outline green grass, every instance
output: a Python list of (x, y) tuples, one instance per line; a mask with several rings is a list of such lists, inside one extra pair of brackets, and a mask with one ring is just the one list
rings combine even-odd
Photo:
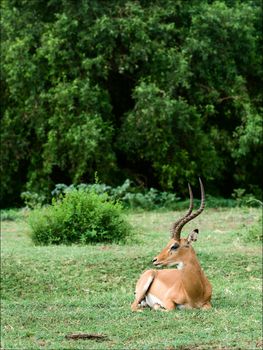
[[(235, 208), (231, 209), (208, 209), (190, 225), (186, 226), (186, 231), (198, 227), (200, 231), (199, 240), (195, 246), (201, 264), (213, 286), (213, 307), (210, 311), (192, 310), (165, 312), (146, 310), (142, 313), (132, 313), (129, 306), (133, 300), (135, 283), (141, 272), (148, 268), (152, 268), (151, 260), (168, 241), (170, 224), (180, 213), (166, 212), (129, 213), (129, 219), (138, 234), (136, 240), (126, 245), (60, 246), (37, 247), (32, 244), (28, 236), (29, 228), (24, 220), (2, 221), (2, 309), (1, 336), (3, 349), (168, 349), (256, 349), (260, 347), (262, 336), (261, 327), (262, 291), (261, 276), (261, 247), (259, 243), (245, 242), (239, 234), (244, 231), (244, 227), (249, 228), (261, 214), (260, 208)], [(99, 342), (94, 340), (66, 340), (65, 335), (78, 332), (93, 333), (107, 335), (107, 340)]]

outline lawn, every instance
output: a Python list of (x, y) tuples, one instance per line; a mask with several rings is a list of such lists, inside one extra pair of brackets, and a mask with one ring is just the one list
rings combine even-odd
[[(13, 221), (3, 221), (1, 226), (2, 238), (1, 250), (2, 258), (2, 309), (1, 336), (3, 349), (163, 349), (256, 349), (262, 347), (262, 301), (261, 297), (262, 285), (262, 266), (261, 247), (259, 243), (245, 242), (241, 236), (257, 219), (261, 214), (260, 208), (235, 208), (231, 209), (208, 209), (193, 222), (185, 226), (186, 231), (198, 227), (200, 231), (199, 240), (194, 245), (201, 264), (213, 286), (212, 309), (208, 311), (190, 310), (168, 312), (145, 310), (141, 313), (132, 313), (129, 306), (133, 300), (135, 283), (141, 272), (148, 268), (152, 268), (151, 260), (168, 241), (170, 224), (181, 214), (172, 212), (156, 212), (128, 213), (128, 219), (135, 229), (136, 237), (126, 245), (60, 246), (35, 247), (28, 236), (29, 228), (24, 218)], [(104, 339), (69, 340), (64, 337), (68, 334), (77, 332), (105, 335)]]

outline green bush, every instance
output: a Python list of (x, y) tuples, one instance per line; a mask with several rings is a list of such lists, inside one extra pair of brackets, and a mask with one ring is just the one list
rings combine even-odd
[(33, 192), (27, 191), (21, 193), (21, 198), (26, 206), (26, 208), (33, 209), (40, 207), (45, 203), (46, 199), (46, 198), (44, 195)]
[(262, 202), (256, 198), (253, 194), (250, 194), (246, 193), (246, 190), (241, 188), (237, 188), (239, 189), (234, 189), (232, 196), (235, 200), (238, 206), (242, 207), (243, 206), (256, 207), (260, 207), (262, 204)]
[(113, 203), (106, 194), (99, 195), (92, 191), (72, 189), (59, 199), (53, 201), (52, 205), (40, 209), (36, 209), (30, 214), (29, 222), (32, 229), (31, 236), (35, 244), (45, 245), (50, 244), (67, 244), (78, 243), (82, 244), (102, 242), (113, 242), (124, 241), (129, 235), (131, 231), (130, 225), (123, 219), (122, 206), (118, 203)]
[(150, 210), (162, 208), (171, 209), (175, 209), (179, 198), (177, 198), (175, 194), (167, 192), (162, 192), (152, 188), (151, 189), (142, 193), (127, 193), (122, 199), (123, 203), (128, 207), (133, 209), (137, 208), (141, 208), (146, 210)]
[(176, 209), (176, 206), (179, 199), (174, 193), (164, 192), (159, 191), (153, 188), (147, 189), (143, 189), (136, 187), (132, 186), (132, 182), (127, 178), (122, 185), (116, 187), (112, 187), (105, 184), (96, 183), (94, 184), (83, 184), (66, 186), (65, 184), (57, 184), (54, 189), (51, 193), (52, 197), (58, 198), (73, 190), (79, 190), (81, 189), (94, 192), (99, 195), (106, 193), (113, 202), (121, 202), (124, 207), (134, 209), (141, 209), (150, 210), (162, 208), (171, 209)]
[(23, 218), (24, 214), (21, 210), (15, 209), (4, 209), (6, 210), (1, 210), (1, 221), (15, 221), (19, 220)]
[(262, 242), (263, 240), (263, 228), (262, 224), (263, 224), (262, 220), (262, 216), (260, 216), (248, 230), (247, 227), (244, 227), (244, 229), (242, 233), (242, 238), (243, 236), (244, 241), (249, 242)]
[[(144, 189), (134, 186), (131, 180), (126, 179), (122, 185), (114, 187), (102, 183), (88, 184), (82, 183), (78, 185), (73, 185), (68, 186), (64, 184), (57, 184), (51, 194), (56, 199), (75, 189), (79, 190), (81, 189), (95, 192), (100, 195), (106, 193), (113, 202), (120, 202), (125, 208), (132, 209), (138, 209), (151, 210), (164, 208), (170, 210), (182, 210), (188, 208), (189, 204), (188, 194), (183, 201), (175, 193), (162, 191), (152, 188), (148, 189)], [(244, 189), (235, 189), (232, 198), (215, 197), (206, 193), (206, 207), (212, 208), (221, 207), (233, 208), (236, 207), (259, 207), (263, 203), (251, 194), (246, 194)], [(196, 207), (200, 206), (200, 201), (198, 198), (198, 192), (196, 192), (194, 202)]]

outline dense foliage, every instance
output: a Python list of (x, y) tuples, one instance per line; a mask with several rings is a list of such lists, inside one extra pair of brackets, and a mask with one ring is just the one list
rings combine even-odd
[[(189, 198), (181, 198), (176, 193), (172, 193), (165, 191), (161, 191), (151, 187), (150, 189), (136, 187), (129, 179), (126, 179), (122, 185), (115, 187), (100, 183), (88, 184), (83, 183), (76, 185), (57, 184), (51, 193), (52, 200), (58, 200), (62, 198), (69, 192), (79, 190), (89, 191), (98, 195), (107, 195), (107, 199), (114, 203), (120, 203), (124, 209), (153, 210), (186, 210), (189, 206)], [(205, 207), (210, 208), (225, 207), (229, 208), (242, 207), (260, 207), (263, 203), (251, 194), (247, 194), (244, 189), (238, 189), (233, 192), (232, 197), (227, 199), (217, 196), (206, 194), (205, 199)], [(22, 192), (21, 197), (24, 202), (24, 210), (40, 208), (49, 202), (48, 197), (39, 194), (35, 192), (25, 191), (27, 192)], [(200, 206), (200, 194), (194, 191), (194, 207), (197, 208)], [(2, 210), (4, 217), (8, 217), (12, 216), (13, 209)]]
[[(73, 185), (67, 186), (64, 184), (58, 184), (52, 192), (52, 197), (57, 198), (64, 195), (69, 192), (76, 189), (82, 189), (94, 192), (99, 195), (107, 194), (108, 198), (115, 203), (121, 203), (125, 208), (138, 209), (143, 209), (150, 210), (162, 208), (171, 209), (176, 209), (176, 205), (179, 199), (174, 193), (162, 192), (153, 188), (140, 190), (139, 192), (137, 187), (134, 187), (130, 180), (126, 179), (124, 183), (120, 186), (114, 187), (107, 185), (98, 183), (92, 184), (82, 184), (75, 186)], [(33, 203), (35, 194), (32, 194)]]
[(1, 100), (3, 115), (1, 130), (2, 152), (1, 171), (2, 175), (1, 198), (5, 207), (18, 199), (21, 192), (27, 190), (48, 195), (56, 183), (74, 184), (93, 181), (96, 170), (104, 183), (118, 186), (127, 176), (143, 186), (156, 187), (164, 191), (170, 190), (187, 191), (186, 181), (196, 184), (199, 174), (205, 181), (207, 190), (212, 194), (230, 195), (234, 188), (242, 188), (259, 196), (262, 141), (261, 107), (262, 91), (261, 32), (262, 14), (260, 1), (206, 0), (99, 1), (43, 0), (3, 0), (1, 4), (2, 48)]
[(39, 209), (35, 209), (30, 215), (29, 220), (32, 230), (32, 239), (37, 244), (63, 244), (82, 243), (80, 244), (103, 242), (114, 242), (123, 241), (131, 232), (131, 227), (125, 220), (122, 215), (121, 205), (108, 200), (107, 195), (101, 196), (92, 191), (80, 190), (72, 190), (59, 199), (53, 202), (52, 205)]

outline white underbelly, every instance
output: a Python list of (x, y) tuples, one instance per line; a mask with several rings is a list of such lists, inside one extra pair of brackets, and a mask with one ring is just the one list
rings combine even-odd
[[(161, 300), (152, 294), (150, 293), (148, 293), (145, 297), (145, 299), (141, 301), (141, 305), (142, 307), (146, 307), (149, 306), (150, 308), (154, 308), (154, 306), (158, 305), (163, 308), (165, 308)], [(186, 306), (182, 304), (176, 304), (176, 309), (177, 309), (181, 310), (186, 308)]]
[(163, 304), (161, 300), (152, 294), (150, 293), (148, 293), (145, 297), (145, 301), (148, 306), (152, 308), (156, 304), (161, 305), (159, 306), (163, 307)]

